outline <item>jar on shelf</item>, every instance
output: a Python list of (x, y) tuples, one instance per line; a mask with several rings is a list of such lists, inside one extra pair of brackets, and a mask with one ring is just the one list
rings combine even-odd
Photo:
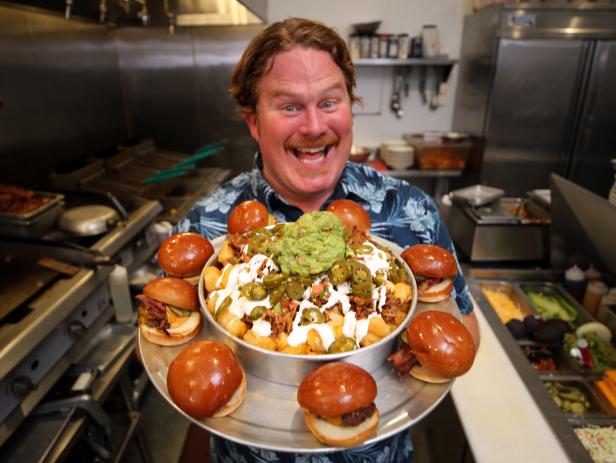
[(388, 38), (388, 52), (387, 57), (390, 58), (398, 58), (398, 38), (395, 34), (391, 34)]
[(360, 37), (360, 51), (361, 49), (360, 56), (362, 58), (370, 58), (371, 37), (368, 35), (363, 35), (361, 36)]
[(407, 59), (410, 55), (410, 38), (408, 34), (404, 33), (398, 35), (398, 59)]
[(438, 56), (440, 53), (439, 35), (436, 25), (429, 24), (422, 27), (422, 42), (423, 40), (422, 54), (424, 58), (430, 58)]
[(372, 35), (371, 37), (370, 54), (370, 58), (379, 58), (379, 37), (376, 35)]
[(378, 35), (379, 39), (379, 57), (382, 58), (386, 58), (388, 57), (388, 53), (389, 39), (390, 34), (385, 33), (381, 33)]
[(349, 36), (349, 51), (351, 59), (354, 60), (361, 58), (361, 51), (360, 36), (355, 33)]

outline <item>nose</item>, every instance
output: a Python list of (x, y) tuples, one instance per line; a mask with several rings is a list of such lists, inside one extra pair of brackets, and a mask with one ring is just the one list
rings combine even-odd
[(318, 108), (310, 107), (304, 110), (302, 125), (299, 130), (300, 133), (313, 137), (317, 137), (324, 134), (327, 129), (325, 122), (325, 117)]

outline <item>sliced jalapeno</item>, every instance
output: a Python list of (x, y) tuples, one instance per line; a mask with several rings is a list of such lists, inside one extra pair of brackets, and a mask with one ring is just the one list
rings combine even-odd
[(356, 344), (354, 340), (348, 337), (343, 336), (337, 339), (330, 345), (328, 349), (328, 353), (339, 353), (351, 351), (356, 349)]
[(408, 334), (406, 328), (405, 331), (404, 329), (400, 335), (400, 339), (403, 343), (408, 344)]
[(263, 283), (267, 289), (272, 289), (278, 286), (284, 281), (285, 277), (282, 273), (270, 273), (263, 278)]
[(317, 323), (324, 323), (324, 317), (322, 313), (318, 309), (314, 308), (308, 308), (303, 311), (301, 316), (300, 325), (304, 326), (307, 325)]
[(350, 270), (347, 262), (343, 260), (338, 260), (340, 261), (335, 262), (331, 268), (329, 272), (330, 279), (333, 285), (338, 285), (347, 281), (350, 275)]
[(372, 283), (372, 277), (370, 271), (367, 266), (362, 263), (357, 261), (352, 261), (352, 279), (353, 283), (358, 284), (366, 283), (368, 282)]
[(285, 291), (285, 287), (281, 285), (271, 290), (269, 294), (269, 298), (270, 304), (275, 305), (281, 300), (284, 295)]
[(361, 245), (355, 248), (355, 252), (358, 254), (370, 254), (372, 251), (372, 247), (364, 244), (365, 245)]
[(353, 295), (361, 297), (372, 297), (372, 282), (363, 282), (361, 283), (351, 283), (351, 291)]
[(383, 274), (379, 272), (379, 273), (376, 274), (374, 278), (374, 282), (376, 286), (380, 286), (384, 283), (385, 279)]
[(250, 313), (250, 318), (253, 320), (257, 320), (263, 317), (267, 312), (267, 308), (264, 306), (255, 306)]
[(227, 296), (221, 303), (217, 310), (217, 312), (227, 309), (231, 304), (232, 303), (232, 299), (231, 296)]
[(268, 294), (266, 289), (264, 285), (260, 283), (254, 282), (251, 285), (249, 294), (248, 298), (253, 301), (258, 301), (262, 300), (266, 298)]
[(290, 299), (298, 300), (302, 298), (304, 291), (305, 291), (303, 287), (298, 281), (292, 280), (284, 285), (285, 292)]

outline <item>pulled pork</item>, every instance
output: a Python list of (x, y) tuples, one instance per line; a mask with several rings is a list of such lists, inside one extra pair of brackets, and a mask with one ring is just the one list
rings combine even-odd
[(143, 294), (136, 297), (139, 300), (144, 304), (139, 307), (139, 321), (146, 324), (148, 326), (159, 329), (168, 335), (168, 329), (170, 325), (167, 318), (166, 308), (164, 304)]

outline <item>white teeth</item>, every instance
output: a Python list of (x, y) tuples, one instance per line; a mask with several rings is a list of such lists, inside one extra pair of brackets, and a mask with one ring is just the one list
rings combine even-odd
[(317, 153), (324, 150), (326, 148), (324, 147), (318, 147), (316, 148), (307, 148), (297, 149), (297, 151), (301, 153), (305, 153), (312, 154)]
[(326, 157), (323, 155), (316, 158), (309, 159), (305, 158), (299, 158), (300, 162), (307, 164), (310, 164), (317, 163), (323, 160)]

